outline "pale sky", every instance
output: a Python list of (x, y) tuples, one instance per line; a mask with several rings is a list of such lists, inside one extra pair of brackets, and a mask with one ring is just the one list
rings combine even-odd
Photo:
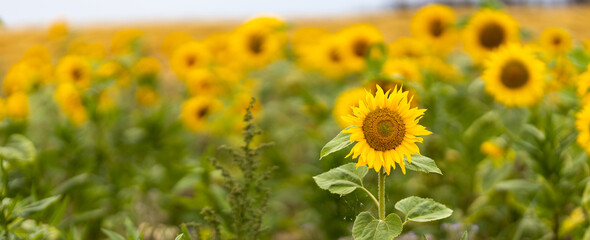
[[(135, 22), (161, 20), (168, 21), (194, 19), (241, 19), (250, 17), (257, 14), (275, 14), (285, 17), (307, 17), (357, 13), (365, 11), (373, 11), (387, 7), (392, 2), (401, 0), (0, 0), (0, 17), (7, 27), (33, 26), (46, 25), (57, 19), (64, 19), (73, 24), (88, 24), (104, 22), (108, 23), (128, 21)], [(417, 2), (425, 2), (425, 0), (420, 0)]]

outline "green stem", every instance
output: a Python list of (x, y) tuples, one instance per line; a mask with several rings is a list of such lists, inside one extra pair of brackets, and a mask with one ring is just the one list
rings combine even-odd
[(379, 216), (380, 220), (385, 220), (385, 174), (383, 169), (381, 169), (379, 173), (379, 180), (378, 184), (379, 192)]
[(376, 205), (378, 208), (379, 206), (379, 202), (369, 190), (363, 187), (360, 187), (360, 189), (364, 190), (372, 199)]
[(8, 194), (8, 177), (6, 171), (4, 167), (4, 158), (2, 157), (0, 157), (0, 172), (2, 175), (2, 185), (3, 189), (2, 190), (3, 192), (3, 196), (7, 196), (5, 195)]

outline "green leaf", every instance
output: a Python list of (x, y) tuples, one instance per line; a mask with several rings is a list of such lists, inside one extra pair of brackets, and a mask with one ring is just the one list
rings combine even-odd
[[(186, 224), (183, 223), (181, 227), (182, 236), (184, 236), (180, 239), (183, 240), (192, 240), (192, 238), (186, 225)], [(198, 239), (198, 236), (197, 237)]]
[(175, 239), (176, 240), (183, 240), (184, 236), (183, 238), (184, 234), (182, 233), (178, 235)]
[(416, 154), (414, 154), (410, 156), (412, 161), (410, 164), (407, 159), (408, 158), (404, 158), (405, 165), (407, 169), (414, 171), (418, 171), (428, 173), (437, 173), (442, 175), (441, 171), (437, 166), (435, 162), (435, 161), (430, 158)]
[(368, 171), (367, 167), (363, 166), (357, 168), (354, 163), (349, 163), (333, 169), (321, 174), (314, 177), (313, 178), (318, 186), (322, 189), (330, 191), (332, 193), (344, 195), (350, 193), (356, 189), (363, 186), (362, 180)]
[(115, 240), (125, 240), (125, 238), (121, 235), (113, 231), (112, 231), (105, 229), (101, 229), (103, 233), (104, 233), (110, 238), (108, 239)]
[(18, 134), (14, 134), (9, 137), (8, 143), (4, 146), (0, 147), (0, 157), (2, 157), (9, 160), (13, 160), (31, 162), (35, 159), (37, 153), (33, 143), (26, 137), (22, 135)]
[(468, 232), (466, 231), (465, 230), (462, 236), (461, 240), (468, 240)]
[(438, 203), (431, 199), (422, 198), (413, 196), (401, 200), (395, 204), (395, 208), (405, 214), (407, 219), (411, 221), (418, 222), (425, 222), (437, 220), (445, 218), (450, 216), (454, 212), (442, 204)]
[(343, 131), (347, 130), (352, 127), (352, 126), (341, 131), (335, 138), (331, 140), (321, 149), (320, 156), (320, 160), (328, 155), (343, 149), (347, 147), (353, 143), (354, 142), (350, 141), (350, 137), (351, 133), (344, 133)]
[(54, 196), (43, 199), (29, 204), (22, 207), (16, 211), (18, 215), (23, 217), (27, 216), (32, 213), (43, 210), (53, 203), (57, 201), (60, 197), (59, 195), (55, 196)]
[(402, 231), (402, 224), (401, 220), (397, 214), (391, 214), (387, 216), (385, 220), (376, 219), (368, 212), (363, 212), (358, 215), (354, 223), (353, 228), (353, 236), (355, 240), (381, 240), (392, 239), (398, 236)]

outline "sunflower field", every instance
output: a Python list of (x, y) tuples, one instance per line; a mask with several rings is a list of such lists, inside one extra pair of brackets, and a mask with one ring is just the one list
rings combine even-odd
[(542, 15), (534, 7), (506, 6), (494, 1), (484, 1), (479, 7), (453, 7), (437, 4), (338, 21), (320, 20), (294, 21), (271, 15), (253, 17), (241, 23), (107, 28), (99, 29), (75, 28), (66, 21), (56, 21), (43, 31), (0, 28), (0, 75), (2, 79), (0, 106), (0, 239), (90, 239), (134, 240), (263, 239), (289, 240), (492, 239), (590, 239), (590, 34), (584, 20), (590, 13), (590, 6), (582, 5), (542, 11), (562, 14)]

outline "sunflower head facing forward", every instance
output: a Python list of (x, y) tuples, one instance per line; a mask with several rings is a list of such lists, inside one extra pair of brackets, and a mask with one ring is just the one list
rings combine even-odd
[(567, 52), (571, 48), (572, 44), (572, 37), (568, 32), (563, 29), (550, 27), (550, 28), (545, 29), (542, 33), (540, 37), (540, 43), (542, 47), (550, 53), (555, 54), (559, 54)]
[(529, 106), (537, 102), (542, 97), (545, 84), (545, 67), (542, 61), (536, 58), (534, 54), (529, 49), (516, 44), (512, 44), (505, 47), (492, 54), (486, 63), (486, 68), (483, 73), (482, 78), (486, 85), (485, 90), (494, 96), (495, 100), (509, 107), (520, 106)]
[(411, 26), (412, 35), (417, 38), (422, 40), (430, 46), (431, 46), (433, 51), (440, 54), (447, 54), (453, 47), (457, 40), (457, 32), (455, 26), (455, 15), (452, 8), (443, 5), (433, 4), (421, 8), (412, 19)]
[(374, 26), (366, 24), (358, 24), (347, 27), (338, 34), (343, 48), (342, 57), (344, 59), (347, 66), (351, 71), (355, 72), (362, 71), (366, 66), (365, 61), (370, 52), (372, 46), (376, 44), (383, 43), (384, 39), (382, 33)]
[(486, 9), (478, 12), (473, 15), (463, 32), (463, 42), (465, 49), (472, 57), (477, 62), (482, 62), (493, 51), (509, 43), (519, 42), (519, 27), (518, 22), (509, 15), (504, 12)]
[(405, 174), (405, 168), (404, 157), (411, 163), (411, 155), (420, 152), (415, 142), (423, 142), (421, 136), (432, 134), (423, 127), (417, 123), (426, 109), (411, 108), (408, 99), (408, 92), (404, 92), (396, 87), (391, 91), (384, 92), (380, 86), (376, 86), (377, 90), (375, 95), (367, 92), (365, 101), (359, 101), (358, 107), (353, 107), (353, 114), (349, 115), (343, 117), (350, 127), (342, 132), (351, 133), (350, 140), (356, 142), (348, 156), (358, 159), (357, 166), (365, 166), (378, 172), (383, 168), (386, 173), (390, 174), (391, 168), (395, 169), (397, 163)]

